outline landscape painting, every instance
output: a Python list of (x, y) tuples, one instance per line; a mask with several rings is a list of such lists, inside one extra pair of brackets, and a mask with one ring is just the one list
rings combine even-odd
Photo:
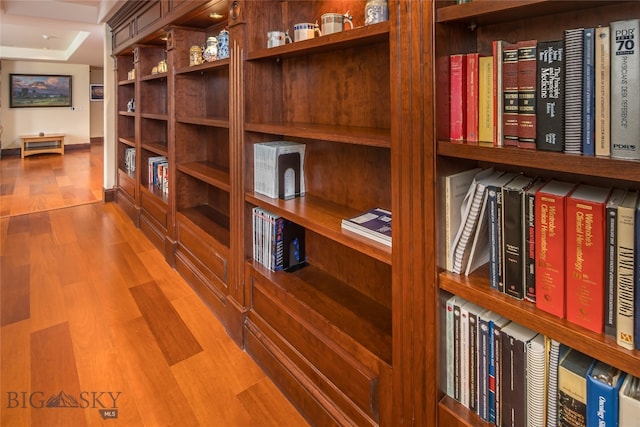
[(25, 74), (10, 74), (10, 108), (37, 107), (72, 107), (72, 76), (68, 75), (47, 75)]

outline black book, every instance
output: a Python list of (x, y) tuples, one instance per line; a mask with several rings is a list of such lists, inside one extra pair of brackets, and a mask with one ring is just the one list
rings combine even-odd
[(565, 80), (564, 43), (562, 39), (553, 41), (539, 42), (537, 49), (537, 78), (538, 82), (536, 93), (536, 149), (560, 152), (564, 151), (564, 114), (565, 92), (564, 84)]
[(509, 295), (518, 299), (523, 299), (524, 295), (525, 279), (524, 275), (525, 267), (524, 233), (525, 229), (524, 224), (524, 205), (525, 199), (524, 195), (526, 190), (533, 182), (533, 178), (522, 175), (515, 178), (502, 188), (503, 218), (503, 249), (504, 271), (504, 292)]

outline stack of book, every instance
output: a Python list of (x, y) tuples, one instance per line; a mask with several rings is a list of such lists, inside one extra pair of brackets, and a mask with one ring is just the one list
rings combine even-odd
[(449, 69), (450, 117), (449, 136), (451, 142), (495, 146), (510, 145), (525, 148), (627, 159), (640, 159), (640, 120), (634, 119), (640, 116), (640, 97), (632, 95), (640, 92), (640, 53), (637, 48), (640, 31), (640, 19), (626, 19), (596, 28), (574, 28), (564, 30), (562, 39), (555, 40), (493, 41), (492, 52), (481, 52), (451, 55)]
[(445, 303), (446, 345), (446, 394), (459, 402), (482, 419), (495, 425), (518, 425), (541, 426), (569, 425), (573, 426), (632, 425), (640, 418), (640, 381), (635, 377), (518, 324), (456, 296), (452, 296)]
[(273, 271), (286, 270), (292, 270), (305, 264), (306, 259), (305, 250), (305, 229), (299, 225), (259, 207), (254, 207), (253, 212), (253, 260)]
[(130, 147), (125, 150), (125, 171), (131, 174), (135, 172), (136, 168), (136, 149), (132, 147)]
[(150, 186), (165, 194), (168, 194), (168, 184), (169, 166), (167, 158), (164, 156), (153, 156), (148, 158), (148, 182)]
[(392, 219), (391, 212), (380, 208), (374, 208), (350, 218), (342, 219), (341, 228), (376, 241), (390, 247), (392, 242)]
[(254, 144), (254, 191), (272, 198), (291, 199), (305, 194), (304, 164), (305, 150), (305, 144), (283, 141), (271, 141), (273, 142), (258, 143)]

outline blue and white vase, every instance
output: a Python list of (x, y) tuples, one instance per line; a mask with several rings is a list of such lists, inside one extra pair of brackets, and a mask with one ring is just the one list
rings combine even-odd
[(218, 59), (224, 59), (229, 57), (229, 32), (224, 28), (219, 34), (217, 38), (218, 42)]

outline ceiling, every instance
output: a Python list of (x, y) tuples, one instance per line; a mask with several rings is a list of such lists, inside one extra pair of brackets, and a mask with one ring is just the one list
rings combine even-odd
[(86, 64), (92, 67), (103, 68), (103, 49), (104, 33), (103, 24), (126, 2), (123, 0), (0, 0), (0, 59), (46, 62), (50, 61), (77, 64)]

